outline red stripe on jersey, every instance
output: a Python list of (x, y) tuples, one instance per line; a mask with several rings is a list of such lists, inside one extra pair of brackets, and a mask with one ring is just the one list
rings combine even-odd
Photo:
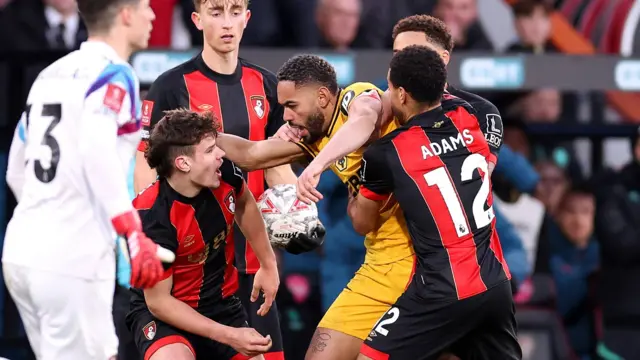
[[(487, 290), (481, 277), (480, 266), (477, 261), (476, 246), (473, 234), (470, 230), (469, 222), (467, 217), (462, 210), (466, 225), (466, 234), (459, 236), (448, 206), (444, 196), (451, 196), (450, 201), (457, 201), (459, 208), (464, 209), (448, 169), (439, 156), (429, 156), (424, 160), (422, 156), (422, 146), (429, 146), (432, 142), (421, 127), (412, 127), (392, 140), (402, 166), (406, 174), (414, 181), (433, 217), (441, 238), (442, 244), (448, 255), (458, 299), (463, 299), (477, 294)], [(443, 169), (453, 189), (453, 194), (446, 195), (435, 185), (429, 186), (425, 177), (428, 173), (441, 168)]]
[[(249, 123), (249, 136), (248, 140), (259, 141), (265, 139), (265, 130), (270, 110), (270, 105), (266, 98), (263, 75), (258, 70), (243, 66), (241, 82), (246, 104)], [(255, 198), (259, 198), (264, 191), (264, 170), (257, 170), (248, 173), (247, 180), (247, 186), (253, 194)], [(245, 246), (245, 255), (246, 273), (251, 274), (256, 272), (259, 268), (259, 263), (249, 243)]]
[(370, 200), (377, 201), (381, 201), (385, 200), (389, 198), (390, 194), (379, 194), (372, 191), (368, 189), (364, 186), (359, 187), (359, 193), (364, 197)]
[(363, 343), (361, 346), (360, 353), (364, 355), (372, 360), (387, 360), (389, 359), (389, 355), (373, 348)]
[(220, 125), (220, 131), (224, 131), (224, 127), (220, 102), (218, 85), (199, 71), (196, 71), (191, 73), (184, 75), (185, 84), (189, 97), (189, 106), (191, 111), (200, 112), (204, 112), (211, 111)]
[[(496, 163), (496, 156), (490, 152), (489, 146), (481, 129), (477, 118), (462, 107), (458, 107), (455, 111), (451, 111), (446, 114), (452, 121), (454, 125), (461, 134), (465, 129), (469, 130), (474, 140), (466, 147), (473, 153), (479, 153), (485, 157), (488, 162)], [(495, 229), (495, 219), (491, 223), (492, 229), (492, 235), (490, 241), (490, 247), (493, 251), (498, 261), (501, 263), (506, 274), (510, 278), (509, 270), (503, 255), (497, 231)], [(487, 206), (493, 206), (493, 200), (492, 183), (490, 182), (490, 187), (489, 194), (487, 198)], [(479, 170), (480, 176), (484, 177), (483, 172)]]
[(155, 181), (150, 185), (139, 193), (134, 199), (132, 203), (134, 208), (138, 210), (143, 210), (150, 209), (153, 205), (158, 197), (160, 185), (160, 181)]
[(234, 218), (235, 208), (233, 208), (237, 202), (237, 195), (232, 186), (224, 182), (220, 182), (220, 185), (217, 189), (211, 190), (220, 207), (224, 216), (227, 226), (227, 233), (225, 239), (225, 263), (224, 278), (222, 288), (222, 297), (225, 298), (236, 293), (239, 286), (238, 279), (238, 272), (234, 265), (235, 257), (234, 234)]
[[(195, 216), (195, 209), (190, 205), (174, 201), (171, 206), (170, 215), (170, 221), (176, 230), (178, 243), (178, 253), (183, 253), (187, 257), (187, 261), (194, 266), (175, 267), (173, 277), (173, 286), (172, 293), (174, 297), (186, 303), (193, 308), (197, 308), (204, 276), (204, 265), (209, 251), (208, 247), (203, 238), (200, 226)], [(188, 247), (180, 240), (190, 238), (190, 243)]]

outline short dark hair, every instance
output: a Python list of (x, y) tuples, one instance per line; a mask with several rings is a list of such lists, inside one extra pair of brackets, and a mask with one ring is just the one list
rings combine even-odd
[(587, 197), (591, 198), (595, 200), (595, 195), (594, 188), (592, 182), (584, 180), (579, 180), (572, 183), (569, 187), (562, 195), (559, 204), (559, 210), (565, 210), (569, 199), (573, 197)]
[(435, 103), (441, 99), (447, 79), (446, 67), (442, 59), (438, 53), (424, 46), (409, 46), (394, 55), (391, 61), (390, 67), (389, 78), (394, 87), (403, 87), (411, 96), (415, 100), (422, 103)]
[(112, 25), (115, 17), (120, 8), (125, 5), (131, 5), (139, 3), (140, 0), (77, 0), (78, 10), (89, 32), (99, 32), (108, 31)]
[(329, 62), (316, 55), (304, 54), (295, 56), (287, 60), (278, 71), (277, 76), (278, 81), (292, 81), (297, 86), (302, 86), (313, 83), (327, 87), (332, 94), (336, 94), (338, 90), (337, 77), (335, 70)]
[(544, 0), (518, 0), (512, 7), (513, 13), (516, 18), (522, 17), (526, 17), (530, 16), (538, 9), (542, 9), (544, 13), (548, 15), (553, 11), (553, 7), (548, 1)]
[(155, 125), (148, 141), (148, 145), (145, 152), (145, 156), (150, 168), (155, 169), (160, 178), (170, 177), (174, 170), (174, 161), (177, 156), (185, 155), (189, 156), (193, 154), (193, 148), (203, 139), (209, 136), (217, 137), (219, 126), (217, 120), (211, 112), (198, 113), (185, 109), (165, 111), (165, 116)]
[(424, 33), (428, 40), (440, 46), (444, 49), (450, 52), (454, 49), (454, 41), (446, 24), (441, 20), (435, 17), (428, 15), (413, 15), (402, 19), (394, 26), (392, 34), (393, 41), (400, 34), (406, 32), (420, 32)]
[[(193, 0), (194, 10), (195, 8), (196, 12), (199, 12), (202, 4), (211, 1), (224, 1), (222, 0)], [(250, 1), (251, 0), (240, 0), (244, 2), (244, 6), (248, 8)]]

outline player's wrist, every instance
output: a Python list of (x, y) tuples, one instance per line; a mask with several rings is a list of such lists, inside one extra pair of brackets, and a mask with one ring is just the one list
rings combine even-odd
[(235, 328), (231, 327), (215, 322), (213, 322), (213, 326), (211, 326), (208, 336), (211, 340), (225, 344), (229, 345), (233, 340), (236, 333)]
[(113, 217), (111, 220), (112, 221), (112, 225), (117, 234), (123, 236), (127, 237), (136, 232), (142, 232), (142, 227), (141, 220), (137, 211), (135, 210), (130, 210)]

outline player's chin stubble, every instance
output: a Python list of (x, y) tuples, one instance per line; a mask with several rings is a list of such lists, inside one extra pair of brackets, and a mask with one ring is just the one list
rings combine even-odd
[(322, 130), (324, 125), (325, 120), (325, 116), (321, 111), (317, 111), (317, 112), (309, 115), (307, 121), (307, 126), (308, 134), (304, 139), (306, 143), (313, 143), (320, 139), (324, 135)]

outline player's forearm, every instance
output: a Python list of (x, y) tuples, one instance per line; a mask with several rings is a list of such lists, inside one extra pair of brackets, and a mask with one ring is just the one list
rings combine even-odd
[(296, 184), (297, 180), (297, 176), (296, 175), (289, 164), (281, 165), (270, 169), (266, 169), (264, 173), (267, 184), (271, 187), (275, 185), (282, 184)]
[(81, 130), (81, 139), (79, 145), (79, 152), (83, 171), (92, 193), (111, 219), (115, 217), (133, 210), (126, 180), (126, 171), (118, 155), (117, 144), (117, 126), (114, 120), (108, 117), (83, 120), (84, 126)]
[(374, 201), (365, 198), (359, 195), (354, 198), (350, 198), (347, 210), (348, 215), (351, 220), (354, 230), (361, 235), (365, 235), (375, 229), (379, 213), (380, 204)]
[(185, 303), (168, 294), (167, 295), (157, 298), (152, 301), (147, 300), (147, 305), (151, 313), (158, 319), (186, 332), (208, 338), (221, 343), (228, 343), (226, 334), (229, 333), (230, 328), (212, 320), (202, 315)]
[(296, 159), (304, 155), (301, 149), (295, 144), (276, 139), (272, 139), (260, 141), (252, 141), (236, 136), (229, 134), (219, 134), (217, 141), (217, 145), (227, 153), (225, 157), (232, 161), (239, 167), (246, 171), (266, 169), (293, 162)]
[(136, 194), (139, 193), (155, 181), (157, 176), (155, 170), (150, 168), (147, 162), (143, 152), (137, 150), (136, 155), (134, 173), (134, 190)]
[(275, 254), (270, 244), (263, 220), (254, 198), (249, 190), (245, 189), (243, 194), (238, 200), (236, 211), (236, 222), (249, 242), (262, 268), (273, 268), (277, 267)]
[(376, 112), (367, 112), (360, 115), (350, 117), (348, 121), (337, 132), (328, 143), (316, 157), (313, 161), (322, 166), (323, 170), (327, 168), (338, 160), (362, 147), (370, 138), (375, 129), (377, 118)]

